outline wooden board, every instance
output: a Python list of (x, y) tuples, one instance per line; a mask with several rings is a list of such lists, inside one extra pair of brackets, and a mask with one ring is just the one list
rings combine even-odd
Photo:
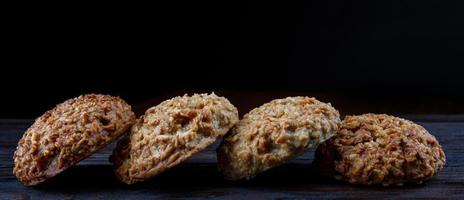
[(184, 163), (149, 181), (129, 186), (119, 183), (112, 174), (112, 167), (108, 160), (113, 144), (54, 178), (44, 184), (37, 187), (27, 187), (18, 182), (12, 173), (13, 160), (12, 155), (16, 147), (17, 142), (23, 133), (32, 122), (31, 120), (0, 120), (0, 199), (145, 199), (185, 198), (254, 199), (276, 199), (351, 198), (355, 199), (368, 198), (388, 199), (395, 198), (449, 198), (464, 199), (464, 143), (464, 121), (458, 120), (444, 116), (408, 116), (425, 127), (438, 138), (444, 149), (447, 157), (447, 163), (443, 171), (436, 177), (420, 185), (406, 185), (402, 187), (385, 187), (379, 186), (371, 187), (351, 185), (320, 176), (310, 167), (315, 151), (310, 151), (287, 164), (268, 171), (249, 181), (232, 182), (224, 181), (217, 169), (215, 151), (217, 143)]

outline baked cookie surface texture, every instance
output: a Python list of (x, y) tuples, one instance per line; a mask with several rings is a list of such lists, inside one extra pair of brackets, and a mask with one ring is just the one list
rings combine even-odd
[(132, 128), (130, 134), (119, 142), (117, 147), (114, 151), (111, 160), (115, 166), (115, 172), (118, 179), (125, 183), (130, 184), (151, 178), (180, 163), (210, 145), (217, 139), (222, 136), (232, 127), (238, 122), (238, 110), (225, 98), (216, 96), (213, 92), (213, 94), (197, 94), (190, 96), (175, 97), (147, 110), (144, 115), (140, 117)]
[(83, 159), (91, 155), (117, 138), (132, 126), (135, 121), (135, 115), (128, 104), (120, 98), (106, 95), (92, 94), (88, 94), (65, 101), (35, 120), (31, 127), (27, 129), (20, 141), (14, 154), (14, 167), (13, 172), (18, 179), (26, 185), (36, 185), (54, 176)]
[(437, 139), (421, 126), (410, 121), (395, 117), (383, 114), (364, 114), (356, 116), (348, 116), (344, 119), (343, 124), (338, 134), (323, 144), (319, 146), (316, 152), (315, 166), (324, 174), (355, 184), (369, 185), (380, 184), (385, 186), (394, 185), (401, 185), (408, 182), (420, 182), (431, 178), (437, 174), (445, 165), (445, 155)]
[(229, 180), (249, 179), (257, 175), (258, 173), (282, 164), (300, 155), (310, 147), (314, 147), (331, 137), (336, 133), (341, 125), (341, 122), (338, 111), (330, 105), (319, 101), (314, 98), (304, 97), (289, 97), (287, 98), (274, 100), (250, 111), (226, 136), (218, 149), (218, 165), (225, 178)]

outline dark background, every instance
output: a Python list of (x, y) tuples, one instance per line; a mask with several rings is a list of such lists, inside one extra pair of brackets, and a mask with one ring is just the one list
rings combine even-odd
[(464, 40), (464, 2), (455, 0), (443, 1), (405, 1), (396, 0), (363, 2), (341, 1), (269, 2), (174, 2), (167, 4), (137, 5), (116, 4), (94, 5), (71, 4), (67, 5), (19, 5), (5, 6), (6, 13), (2, 24), (2, 58), (0, 118), (34, 118), (66, 99), (90, 92), (105, 93), (120, 96), (142, 111), (147, 107), (167, 98), (186, 92), (214, 91), (231, 99), (233, 103), (242, 105), (242, 112), (271, 99), (288, 95), (310, 95), (332, 103), (344, 113), (378, 112), (401, 113), (463, 113), (464, 62), (462, 51)]

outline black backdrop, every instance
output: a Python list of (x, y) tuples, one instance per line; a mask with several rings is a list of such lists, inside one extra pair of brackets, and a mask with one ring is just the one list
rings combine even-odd
[(89, 92), (107, 93), (121, 96), (133, 104), (170, 91), (185, 89), (253, 91), (258, 90), (284, 90), (335, 93), (357, 93), (365, 95), (398, 94), (413, 96), (445, 96), (451, 99), (462, 96), (464, 64), (462, 53), (464, 41), (464, 2), (455, 0), (443, 1), (406, 1), (394, 0), (361, 2), (343, 1), (268, 2), (174, 2), (166, 4), (140, 5), (111, 4), (103, 5), (17, 5), (5, 6), (7, 12), (2, 24), (2, 41), (3, 45), (1, 82), (2, 90), (0, 118), (35, 117), (55, 104), (68, 98)]

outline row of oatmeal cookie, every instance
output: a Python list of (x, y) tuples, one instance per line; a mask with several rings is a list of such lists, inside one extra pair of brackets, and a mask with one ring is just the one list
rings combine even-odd
[(225, 178), (230, 180), (249, 179), (261, 172), (284, 163), (300, 155), (310, 148), (318, 147), (314, 164), (325, 174), (351, 183), (370, 185), (374, 184), (397, 185), (408, 182), (418, 182), (429, 179), (442, 169), (445, 163), (445, 155), (437, 140), (422, 127), (410, 121), (386, 115), (365, 114), (358, 116), (347, 116), (342, 122), (338, 111), (329, 104), (307, 97), (292, 97), (274, 100), (250, 111), (239, 120), (237, 109), (224, 97), (218, 97), (214, 93), (177, 97), (163, 102), (147, 110), (138, 120), (128, 104), (120, 98), (106, 95), (90, 94), (65, 101), (38, 118), (22, 137), (14, 154), (14, 175), (25, 185), (36, 185), (54, 176), (104, 147), (128, 131), (118, 143), (110, 159), (114, 164), (116, 177), (124, 183), (131, 184), (149, 179), (176, 165), (209, 146), (220, 137), (225, 136), (217, 152), (218, 166)]

